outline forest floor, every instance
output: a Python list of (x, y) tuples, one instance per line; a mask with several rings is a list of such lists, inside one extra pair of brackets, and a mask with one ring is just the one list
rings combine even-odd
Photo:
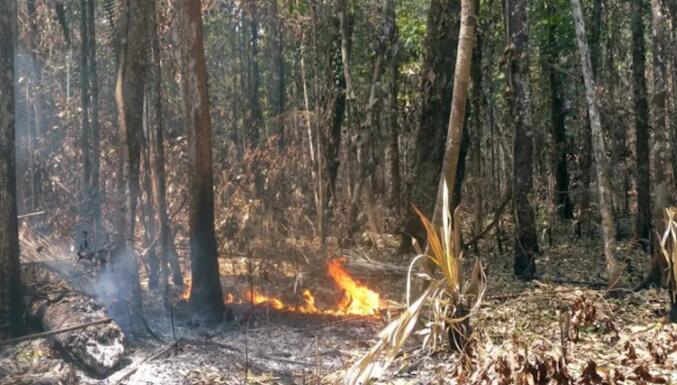
[[(537, 261), (538, 278), (528, 283), (513, 278), (510, 251), (494, 252), (489, 245), (481, 255), (488, 278), (487, 294), (481, 308), (472, 317), (474, 347), (471, 355), (463, 359), (442, 346), (436, 351), (422, 351), (417, 336), (413, 336), (378, 384), (454, 384), (458, 383), (543, 384), (551, 383), (614, 384), (677, 383), (677, 325), (667, 323), (668, 296), (665, 290), (624, 291), (614, 299), (597, 286), (604, 283), (604, 264), (600, 241), (588, 239), (566, 239), (560, 243), (544, 247)], [(268, 306), (232, 305), (236, 321), (217, 327), (196, 326), (187, 305), (179, 300), (175, 309), (175, 336), (161, 310), (159, 298), (146, 298), (149, 325), (165, 342), (144, 338), (130, 341), (128, 364), (106, 379), (92, 378), (77, 370), (78, 384), (321, 384), (340, 383), (346, 369), (377, 341), (378, 333), (387, 323), (388, 313), (383, 311), (381, 316), (337, 316), (276, 311)], [(321, 264), (308, 264), (301, 270), (285, 262), (256, 271), (244, 259), (231, 259), (221, 264), (225, 292), (242, 290), (252, 284), (291, 303), (299, 287), (312, 287), (319, 305), (333, 303), (340, 296), (323, 273)], [(347, 268), (356, 278), (392, 301), (403, 303), (406, 277), (401, 269), (364, 269), (368, 264), (406, 267), (407, 260), (394, 256), (396, 237), (384, 236), (367, 247), (356, 247), (347, 253)], [(0, 352), (0, 364), (22, 365), (22, 361), (57, 359), (60, 355), (43, 342), (35, 341), (20, 344)], [(630, 289), (638, 285), (648, 261), (647, 255), (622, 245), (621, 253), (631, 268), (620, 286)], [(174, 338), (179, 342), (157, 358), (146, 360)], [(474, 257), (469, 250), (466, 260), (469, 267)]]

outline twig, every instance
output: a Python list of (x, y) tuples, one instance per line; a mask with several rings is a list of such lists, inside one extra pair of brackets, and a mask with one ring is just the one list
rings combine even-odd
[(116, 385), (121, 384), (124, 380), (128, 378), (133, 374), (138, 371), (139, 368), (145, 363), (153, 360), (159, 357), (168, 351), (176, 346), (180, 341), (180, 340), (172, 343), (158, 350), (154, 353), (138, 362), (126, 373), (115, 382), (113, 383)]
[(494, 211), (494, 217), (492, 221), (482, 232), (474, 237), (470, 241), (463, 243), (463, 247), (467, 247), (472, 245), (476, 243), (480, 240), (498, 223), (505, 208), (512, 199), (512, 193), (509, 192), (504, 200), (498, 208)]
[(17, 216), (17, 219), (22, 219), (40, 215), (45, 214), (46, 211), (44, 210), (36, 212), (35, 212), (23, 214)]
[(80, 329), (95, 325), (107, 323), (114, 321), (110, 318), (106, 318), (101, 320), (93, 321), (82, 324), (61, 329), (38, 333), (6, 340), (0, 341), (0, 346), (12, 344), (25, 341), (47, 337)]

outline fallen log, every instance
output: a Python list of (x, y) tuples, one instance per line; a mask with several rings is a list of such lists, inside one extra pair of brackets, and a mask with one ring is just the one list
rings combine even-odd
[[(25, 281), (28, 316), (44, 330), (55, 347), (67, 355), (84, 369), (97, 376), (105, 376), (117, 368), (125, 353), (125, 336), (115, 320), (104, 323), (98, 322), (109, 318), (105, 308), (90, 297), (77, 290), (60, 275), (41, 264), (22, 265), (22, 277)], [(88, 323), (92, 324), (70, 332), (56, 333), (48, 333), (82, 325)]]

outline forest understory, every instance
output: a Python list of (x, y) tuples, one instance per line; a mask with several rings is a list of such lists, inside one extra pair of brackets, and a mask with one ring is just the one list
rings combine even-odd
[[(373, 384), (546, 384), (667, 384), (677, 382), (677, 325), (667, 322), (667, 293), (661, 289), (634, 291), (646, 272), (641, 268), (631, 271), (613, 294), (606, 290), (603, 251), (596, 239), (572, 237), (570, 226), (560, 226), (554, 232), (554, 238), (563, 241), (546, 246), (537, 260), (540, 266), (536, 280), (528, 282), (514, 278), (510, 259), (496, 250), (494, 239), (479, 242), (480, 255), (490, 278), (484, 303), (471, 319), (473, 347), (465, 358), (460, 353), (450, 354), (447, 346), (423, 350), (420, 345), (421, 335), (409, 341), (396, 358), (386, 375)], [(385, 234), (364, 234), (370, 241), (356, 245), (344, 258), (346, 269), (360, 282), (383, 295), (383, 306), (378, 315), (342, 315), (304, 314), (297, 311), (276, 310), (271, 302), (230, 304), (235, 319), (218, 325), (198, 326), (180, 292), (174, 293), (174, 336), (158, 292), (147, 292), (144, 305), (148, 326), (157, 336), (152, 336), (143, 330), (131, 340), (124, 360), (116, 370), (105, 378), (93, 377), (74, 362), (68, 360), (46, 340), (26, 341), (1, 352), (0, 364), (3, 384), (35, 383), (28, 378), (61, 379), (63, 384), (331, 384), (341, 382), (347, 368), (376, 342), (378, 332), (403, 309), (406, 280), (405, 261), (396, 254), (397, 237)], [(245, 292), (251, 284), (259, 292), (289, 303), (300, 296), (295, 286), (314, 288), (319, 306), (329, 306), (340, 297), (339, 289), (328, 285), (322, 262), (316, 260), (307, 264), (281, 259), (276, 263), (258, 259), (221, 259), (222, 284), (226, 292)], [(645, 254), (624, 243), (619, 253), (629, 266), (644, 266)], [(476, 256), (468, 250), (467, 262)]]

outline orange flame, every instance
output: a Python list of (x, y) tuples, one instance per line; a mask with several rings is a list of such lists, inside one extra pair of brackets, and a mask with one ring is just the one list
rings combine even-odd
[(371, 290), (367, 287), (354, 280), (343, 268), (341, 264), (338, 260), (331, 260), (328, 265), (328, 274), (334, 281), (336, 285), (344, 290), (344, 295), (337, 306), (340, 314), (365, 315), (372, 315), (378, 311), (380, 307), (380, 298), (379, 294)]
[[(352, 278), (344, 268), (339, 260), (333, 260), (328, 263), (327, 272), (334, 282), (343, 292), (343, 296), (333, 309), (318, 309), (312, 292), (307, 289), (302, 292), (302, 304), (295, 306), (285, 304), (281, 299), (263, 294), (255, 290), (247, 291), (240, 297), (232, 293), (226, 293), (224, 303), (229, 304), (242, 304), (249, 303), (256, 305), (268, 306), (278, 311), (295, 312), (306, 314), (345, 315), (375, 315), (380, 308), (380, 295)], [(190, 300), (191, 281), (188, 279), (181, 297), (184, 300)]]
[(192, 285), (192, 282), (190, 278), (185, 278), (184, 288), (181, 294), (181, 299), (187, 302), (190, 298), (190, 294)]

